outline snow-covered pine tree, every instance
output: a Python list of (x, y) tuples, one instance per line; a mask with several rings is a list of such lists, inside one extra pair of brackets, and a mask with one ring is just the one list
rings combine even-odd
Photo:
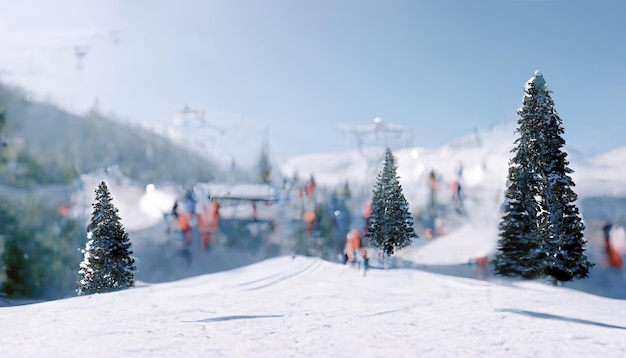
[(408, 203), (405, 198), (400, 184), (394, 157), (390, 149), (386, 149), (383, 167), (379, 174), (373, 191), (372, 206), (372, 211), (367, 234), (370, 244), (382, 250), (384, 255), (390, 256), (398, 249), (405, 247), (411, 244), (413, 238), (417, 238), (413, 226), (413, 219), (409, 211)]
[(542, 209), (540, 221), (540, 232), (544, 239), (542, 250), (541, 270), (547, 276), (559, 281), (568, 281), (579, 278), (587, 278), (592, 265), (588, 260), (585, 252), (584, 225), (578, 209), (575, 203), (577, 196), (571, 188), (575, 185), (569, 174), (573, 172), (568, 166), (567, 154), (563, 149), (565, 142), (562, 136), (564, 132), (561, 119), (554, 107), (554, 102), (551, 98), (550, 93), (541, 74), (536, 71), (534, 79), (534, 87), (537, 91), (538, 102), (545, 111), (542, 115), (546, 118), (542, 133), (543, 144), (541, 148), (540, 159), (541, 166), (540, 171), (544, 184), (544, 199), (541, 203)]
[(495, 257), (495, 273), (507, 276), (517, 276), (527, 279), (534, 279), (540, 277), (538, 258), (538, 224), (537, 217), (541, 208), (536, 198), (541, 197), (542, 186), (541, 179), (538, 175), (538, 157), (541, 150), (539, 136), (537, 129), (543, 125), (542, 117), (535, 113), (537, 104), (535, 96), (537, 91), (530, 82), (526, 87), (526, 93), (523, 99), (523, 107), (518, 111), (519, 119), (517, 132), (519, 136), (515, 141), (514, 156), (510, 161), (507, 181), (508, 185), (505, 195), (504, 214), (500, 226), (500, 237), (498, 241), (498, 250)]
[(504, 214), (500, 226), (500, 237), (498, 241), (498, 249), (494, 262), (496, 273), (506, 276), (517, 276), (527, 279), (534, 279), (540, 277), (537, 250), (537, 223), (536, 214), (539, 210), (537, 202), (533, 198), (535, 186), (531, 185), (533, 175), (511, 161), (508, 178), (509, 185), (505, 194)]
[(127, 233), (121, 223), (117, 208), (113, 205), (111, 195), (105, 182), (101, 182), (95, 191), (96, 195), (91, 219), (87, 228), (89, 240), (84, 251), (84, 259), (81, 263), (79, 272), (81, 277), (77, 290), (79, 295), (123, 289), (134, 285), (134, 277), (136, 269), (132, 255), (131, 244)]
[(536, 71), (534, 76), (527, 82), (523, 99), (523, 106), (519, 111), (518, 129), (519, 137), (516, 141), (515, 154), (509, 165), (508, 184), (503, 218), (500, 224), (500, 237), (498, 241), (498, 250), (494, 263), (496, 273), (508, 276), (517, 276), (527, 279), (546, 277), (561, 281), (587, 277), (590, 266), (585, 254), (584, 227), (577, 208), (574, 203), (577, 197), (571, 188), (575, 184), (567, 174), (573, 172), (567, 166), (566, 153), (561, 150), (564, 145), (562, 122), (554, 108), (554, 102), (540, 72)]

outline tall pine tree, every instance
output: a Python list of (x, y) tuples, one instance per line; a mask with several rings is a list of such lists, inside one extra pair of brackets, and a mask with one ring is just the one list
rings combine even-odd
[(131, 244), (127, 234), (121, 223), (117, 208), (113, 205), (111, 195), (105, 182), (101, 182), (95, 191), (96, 196), (91, 220), (87, 228), (89, 240), (86, 245), (83, 262), (81, 262), (79, 272), (81, 277), (78, 289), (78, 294), (86, 294), (116, 290), (133, 286), (136, 268), (132, 256)]
[(503, 218), (500, 224), (500, 237), (498, 243), (498, 250), (494, 263), (496, 273), (507, 276), (518, 276), (526, 279), (547, 278), (564, 281), (587, 277), (590, 265), (585, 253), (584, 226), (575, 202), (577, 197), (571, 188), (574, 184), (569, 174), (573, 171), (568, 167), (567, 155), (563, 150), (564, 144), (562, 122), (554, 107), (554, 103), (542, 75), (538, 72), (527, 82), (523, 99), (523, 106), (519, 111), (518, 129), (519, 137), (516, 141), (515, 154), (509, 165), (508, 184)]
[(405, 247), (411, 244), (413, 238), (417, 238), (413, 226), (413, 219), (409, 211), (408, 203), (405, 198), (397, 174), (397, 168), (394, 157), (390, 149), (387, 147), (382, 170), (378, 175), (373, 192), (372, 205), (372, 212), (369, 223), (367, 235), (369, 239), (370, 244), (382, 250), (385, 255), (390, 256), (398, 249)]

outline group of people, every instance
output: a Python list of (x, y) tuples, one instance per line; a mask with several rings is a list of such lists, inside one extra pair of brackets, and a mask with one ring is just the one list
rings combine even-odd
[(190, 249), (192, 242), (192, 234), (193, 228), (197, 226), (200, 237), (203, 250), (209, 249), (212, 240), (219, 226), (219, 212), (220, 206), (219, 201), (212, 201), (199, 212), (196, 211), (197, 201), (193, 193), (190, 189), (185, 195), (183, 205), (180, 205), (177, 199), (172, 208), (170, 215), (181, 235), (181, 241), (183, 245), (182, 253), (190, 263), (191, 255)]

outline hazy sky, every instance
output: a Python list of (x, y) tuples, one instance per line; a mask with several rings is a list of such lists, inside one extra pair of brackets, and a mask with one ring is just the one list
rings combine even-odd
[[(626, 97), (626, 4), (621, 0), (514, 1), (510, 0), (390, 0), (260, 0), (186, 1), (122, 0), (0, 1), (0, 80), (23, 85), (35, 94), (47, 96), (75, 111), (90, 107), (97, 97), (100, 109), (135, 121), (168, 122), (176, 111), (187, 105), (226, 115), (224, 120), (241, 117), (260, 138), (267, 131), (271, 154), (278, 156), (355, 148), (355, 140), (335, 128), (338, 123), (369, 124), (375, 118), (409, 127), (411, 146), (439, 145), (501, 120), (514, 118), (523, 94), (523, 86), (537, 68), (543, 72), (564, 123), (568, 146), (590, 154), (626, 144), (626, 116), (622, 107)], [(75, 46), (84, 46), (86, 55), (78, 62)]]

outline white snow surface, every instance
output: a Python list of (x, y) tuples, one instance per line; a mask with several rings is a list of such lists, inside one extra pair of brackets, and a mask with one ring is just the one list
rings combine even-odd
[(623, 309), (623, 301), (604, 298), (564, 288), (529, 282), (484, 281), (451, 277), (414, 270), (369, 270), (366, 277), (356, 269), (314, 258), (283, 256), (237, 269), (163, 284), (145, 285), (119, 292), (78, 297), (29, 305), (0, 308), (3, 318), (0, 322), (0, 356), (5, 357), (122, 357), (320, 357), (343, 356), (374, 357), (554, 357), (625, 356), (626, 350), (623, 340), (626, 329), (626, 313)]
[[(515, 123), (505, 123), (439, 148), (409, 148), (396, 152), (399, 174), (407, 200), (414, 209), (424, 205), (428, 196), (428, 174), (435, 169), (442, 197), (450, 194), (449, 183), (457, 178), (459, 165), (464, 166), (460, 180), (466, 193), (467, 222), (435, 240), (416, 240), (416, 244), (397, 253), (395, 257), (413, 263), (413, 268), (382, 269), (376, 259), (365, 277), (358, 268), (301, 256), (281, 256), (235, 269), (166, 283), (150, 284), (138, 281), (136, 287), (122, 291), (36, 303), (10, 301), (0, 308), (0, 357), (173, 357), (323, 357), (340, 356), (379, 357), (626, 357), (626, 313), (623, 300), (608, 298), (573, 289), (592, 282), (597, 285), (625, 284), (624, 271), (607, 269), (598, 261), (591, 274), (596, 278), (558, 287), (545, 284), (492, 277), (486, 280), (445, 275), (418, 269), (425, 265), (468, 265), (470, 260), (493, 253), (509, 161), (514, 139)], [(382, 160), (383, 148), (368, 148), (345, 153), (332, 153), (283, 159), (277, 165), (286, 177), (314, 175), (318, 185), (339, 186), (348, 181), (355, 187), (370, 189)], [(168, 211), (177, 194), (171, 189), (155, 187), (154, 191), (108, 178), (113, 199), (127, 228), (138, 231), (162, 219), (162, 212)], [(579, 196), (625, 196), (626, 183), (620, 171), (624, 148), (586, 160), (569, 160)], [(84, 204), (93, 202), (93, 191), (101, 176), (84, 177)], [(614, 246), (624, 254), (626, 240), (623, 227), (615, 227), (611, 233)]]

